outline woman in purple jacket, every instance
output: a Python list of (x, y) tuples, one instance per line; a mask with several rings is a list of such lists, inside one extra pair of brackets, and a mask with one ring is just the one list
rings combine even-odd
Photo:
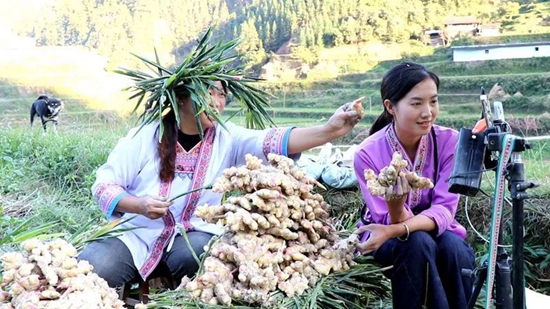
[[(455, 146), (457, 142), (458, 131), (435, 124), (439, 109), (438, 98), (439, 78), (420, 64), (406, 62), (393, 67), (383, 77), (381, 91), (384, 111), (371, 127), (368, 138), (364, 140), (355, 154), (354, 167), (366, 205), (365, 212), (357, 232), (362, 234), (362, 240), (357, 249), (363, 254), (373, 254), (376, 260), (385, 266), (390, 265), (395, 266), (387, 273), (392, 283), (394, 309), (420, 309), (424, 305), (431, 309), (465, 309), (472, 292), (473, 278), (461, 276), (461, 269), (473, 269), (475, 265), (474, 251), (465, 243), (466, 231), (455, 219), (459, 196), (448, 192), (447, 180), (452, 172)], [(389, 165), (394, 152), (399, 152), (409, 163), (408, 169), (422, 176), (430, 178), (434, 184), (434, 189), (413, 190), (404, 178), (398, 179), (397, 184), (383, 196), (374, 196), (369, 193), (363, 173), (365, 169), (372, 169), (378, 174), (382, 168)]]

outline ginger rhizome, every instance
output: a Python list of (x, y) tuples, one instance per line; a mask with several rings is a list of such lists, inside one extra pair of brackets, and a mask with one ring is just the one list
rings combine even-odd
[(110, 288), (105, 280), (92, 272), (93, 268), (87, 261), (76, 261), (77, 251), (73, 246), (62, 239), (58, 239), (45, 243), (36, 238), (21, 243), (21, 251), (6, 252), (0, 256), (3, 268), (0, 295), (0, 309), (57, 309), (110, 308), (115, 309), (124, 308), (124, 303), (118, 299), (118, 294), (115, 289)]
[(364, 176), (367, 182), (366, 184), (369, 191), (373, 196), (380, 196), (385, 195), (388, 190), (392, 190), (396, 183), (397, 178), (401, 175), (404, 175), (412, 189), (420, 189), (433, 188), (434, 185), (429, 178), (420, 176), (414, 172), (407, 169), (408, 165), (408, 161), (404, 159), (399, 152), (394, 152), (389, 166), (382, 168), (378, 176), (375, 173), (372, 169), (364, 169)]
[(207, 249), (208, 254), (204, 260), (203, 271), (198, 273), (193, 279), (185, 278), (177, 289), (186, 290), (192, 298), (207, 304), (228, 306), (235, 300), (258, 305), (270, 305), (270, 295), (276, 290), (281, 290), (289, 297), (302, 294), (307, 288), (314, 286), (321, 277), (335, 271), (347, 270), (352, 263), (354, 247), (337, 245), (340, 239), (329, 218), (329, 206), (320, 194), (312, 192), (317, 182), (307, 176), (305, 171), (295, 166), (293, 161), (286, 157), (273, 154), (268, 155), (269, 164), (265, 165), (257, 158), (247, 153), (245, 166), (227, 168), (213, 186), (213, 191), (221, 193), (236, 192), (240, 194), (228, 197), (223, 205), (203, 205), (198, 207), (195, 214), (210, 223), (222, 223), (227, 231)]
[(362, 100), (364, 98), (361, 98), (361, 100), (356, 101), (352, 106), (352, 108), (356, 111), (358, 116), (362, 118), (364, 117), (365, 113), (365, 111), (362, 105)]

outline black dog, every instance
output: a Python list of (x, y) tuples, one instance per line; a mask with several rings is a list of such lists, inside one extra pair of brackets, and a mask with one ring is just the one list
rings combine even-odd
[(59, 113), (63, 107), (63, 102), (55, 98), (50, 98), (44, 95), (40, 95), (36, 100), (31, 106), (30, 115), (31, 128), (33, 127), (33, 123), (35, 115), (39, 116), (41, 120), (43, 128), (43, 135), (46, 131), (46, 122), (52, 122), (53, 126), (53, 130), (56, 135), (57, 131), (58, 117)]

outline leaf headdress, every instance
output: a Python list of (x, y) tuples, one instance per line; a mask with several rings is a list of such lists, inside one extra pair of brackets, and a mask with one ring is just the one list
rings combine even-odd
[[(245, 116), (247, 127), (264, 129), (267, 124), (275, 124), (265, 109), (270, 107), (268, 99), (268, 93), (250, 84), (261, 79), (244, 75), (243, 65), (238, 65), (231, 68), (227, 66), (240, 56), (232, 52), (239, 43), (239, 39), (233, 39), (226, 42), (221, 41), (212, 45), (210, 41), (212, 37), (213, 27), (210, 27), (185, 59), (173, 70), (162, 65), (155, 50), (155, 61), (149, 60), (137, 55), (132, 54), (141, 60), (154, 73), (122, 68), (114, 72), (129, 76), (136, 84), (125, 89), (133, 92), (129, 98), (138, 100), (132, 113), (135, 113), (142, 105), (144, 109), (139, 118), (141, 124), (140, 128), (154, 121), (160, 120), (167, 109), (173, 109), (179, 126), (180, 120), (178, 110), (178, 103), (176, 98), (181, 95), (189, 96), (192, 101), (195, 114), (195, 119), (201, 136), (203, 132), (199, 116), (203, 113), (215, 120), (221, 125), (225, 127), (217, 112), (210, 105), (211, 98), (209, 94), (209, 87), (216, 87), (216, 81), (222, 82), (233, 96), (234, 100), (240, 102), (242, 110)], [(159, 142), (164, 130), (161, 120), (160, 122), (160, 129)]]

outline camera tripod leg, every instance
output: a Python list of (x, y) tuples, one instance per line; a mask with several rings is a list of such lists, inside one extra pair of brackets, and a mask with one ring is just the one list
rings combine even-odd
[(511, 260), (506, 250), (500, 248), (497, 257), (496, 269), (495, 288), (495, 295), (494, 299), (495, 303), (495, 307), (498, 309), (510, 309), (514, 308), (512, 304), (512, 289), (511, 268), (510, 264)]
[(475, 278), (474, 285), (474, 289), (472, 294), (468, 302), (468, 309), (473, 309), (485, 282), (487, 277), (487, 263), (482, 264), (484, 265), (472, 271), (468, 269), (469, 270), (463, 269), (461, 273), (465, 276), (474, 276)]

